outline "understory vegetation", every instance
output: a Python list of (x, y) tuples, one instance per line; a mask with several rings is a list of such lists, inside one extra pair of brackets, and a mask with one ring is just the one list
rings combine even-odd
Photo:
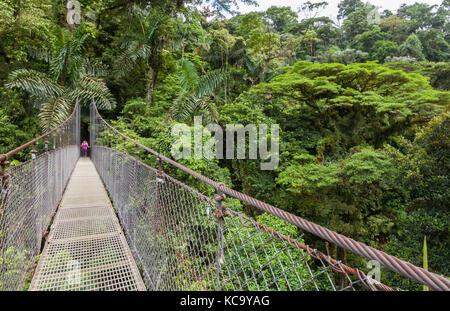
[[(289, 7), (271, 7), (265, 11), (242, 14), (233, 11), (236, 4), (255, 2), (250, 0), (147, 0), (81, 0), (81, 24), (67, 25), (66, 0), (0, 0), (0, 155), (19, 146), (58, 124), (69, 115), (77, 97), (85, 110), (94, 99), (102, 114), (120, 132), (169, 157), (174, 139), (171, 134), (172, 125), (179, 123), (193, 125), (195, 116), (202, 116), (204, 124), (215, 122), (225, 128), (225, 124), (280, 124), (280, 147), (279, 166), (273, 171), (260, 171), (261, 160), (184, 159), (179, 162), (212, 179), (258, 199), (422, 267), (424, 237), (427, 241), (428, 269), (441, 275), (450, 276), (449, 248), (450, 88), (450, 0), (445, 0), (439, 5), (422, 4), (400, 5), (396, 13), (386, 10), (378, 13), (373, 5), (357, 0), (343, 0), (338, 3), (339, 13), (334, 19), (321, 15), (328, 2), (299, 1), (298, 12)], [(340, 248), (329, 248), (321, 239), (297, 230), (296, 235), (307, 244), (349, 265), (365, 267), (365, 262)], [(167, 173), (210, 196), (215, 192), (209, 186), (165, 165)], [(387, 271), (381, 281), (407, 290), (423, 288)], [(236, 209), (255, 219), (266, 219), (266, 225), (275, 227), (277, 219), (266, 217), (254, 208), (236, 203)], [(154, 166), (158, 163), (151, 155), (141, 154), (141, 160)], [(19, 155), (15, 162), (24, 161), (26, 156)], [(82, 120), (89, 123), (87, 113)]]

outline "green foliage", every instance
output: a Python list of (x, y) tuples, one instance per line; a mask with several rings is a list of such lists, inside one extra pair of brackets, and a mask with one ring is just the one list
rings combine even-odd
[(149, 60), (152, 55), (152, 51), (156, 42), (158, 34), (157, 32), (162, 25), (161, 24), (163, 16), (156, 10), (142, 10), (137, 6), (133, 6), (133, 21), (132, 26), (128, 33), (121, 38), (123, 50), (114, 63), (115, 67), (115, 73), (120, 77), (128, 73), (136, 65), (139, 60), (145, 61), (148, 65)]
[[(236, 266), (243, 268), (237, 271), (240, 272), (232, 276), (230, 283), (239, 284), (248, 276), (256, 275), (256, 278), (248, 280), (246, 286), (250, 290), (294, 290), (302, 285), (302, 289), (307, 290), (314, 290), (316, 286), (322, 290), (331, 290), (331, 286), (325, 275), (321, 271), (322, 267), (314, 268), (314, 262), (310, 256), (305, 256), (295, 248), (286, 244), (285, 242), (274, 239), (268, 240), (268, 234), (251, 226), (245, 230), (249, 238), (242, 239), (239, 232), (240, 226), (233, 225), (229, 225), (224, 233), (224, 238), (230, 245), (234, 245), (235, 251), (227, 255), (222, 269), (234, 271)], [(298, 235), (296, 227), (274, 216), (265, 213), (257, 217), (257, 221), (283, 234), (296, 238), (298, 242), (304, 243), (302, 237)], [(304, 281), (311, 279), (311, 274), (316, 276), (313, 283), (300, 284), (299, 278)], [(240, 258), (248, 258), (248, 254), (252, 254), (256, 252), (256, 256), (251, 256), (247, 261), (240, 260)], [(266, 282), (275, 278), (279, 280), (276, 282)], [(276, 265), (272, 258), (276, 258)]]
[[(0, 87), (0, 100), (2, 104), (0, 108), (0, 154), (6, 153), (13, 148), (21, 145), (35, 137), (39, 132), (37, 118), (34, 111), (28, 111), (28, 107), (24, 103), (17, 92)], [(22, 155), (18, 155), (18, 159), (23, 160)], [(10, 159), (11, 163), (14, 159)]]
[(54, 24), (51, 19), (51, 0), (34, 0), (26, 1), (2, 0), (0, 3), (0, 40), (2, 43), (0, 47), (0, 53), (4, 63), (6, 61), (8, 68), (12, 62), (21, 61), (27, 61), (27, 54), (28, 50), (39, 50), (48, 47), (48, 42), (51, 41), (52, 35), (51, 29)]
[(372, 184), (384, 185), (386, 179), (389, 180), (393, 178), (392, 174), (396, 171), (392, 163), (384, 154), (373, 151), (375, 150), (364, 149), (359, 152), (354, 154), (347, 160), (343, 164), (343, 174), (352, 184), (369, 187)]
[(338, 173), (336, 165), (324, 166), (320, 164), (308, 164), (306, 165), (290, 166), (279, 175), (277, 182), (280, 184), (288, 186), (287, 190), (299, 194), (312, 194), (319, 190), (325, 190), (335, 185), (339, 180), (337, 177)]
[[(405, 217), (405, 203), (408, 198), (408, 191), (395, 182), (401, 172), (387, 153), (377, 150), (400, 134), (414, 135), (414, 124), (421, 125), (444, 109), (449, 103), (449, 94), (433, 90), (426, 79), (416, 74), (410, 74), (373, 63), (344, 65), (335, 63), (329, 64), (317, 64), (297, 61), (293, 66), (285, 67), (282, 74), (275, 77), (267, 83), (260, 83), (238, 97), (236, 101), (221, 109), (221, 124), (244, 122), (241, 116), (245, 116), (245, 123), (278, 123), (281, 127), (281, 151), (279, 171), (269, 173), (277, 183), (276, 187), (267, 186), (257, 167), (249, 163), (233, 166), (234, 172), (244, 191), (306, 218), (370, 244), (387, 242), (392, 232), (398, 232), (402, 227), (393, 220)], [(274, 195), (268, 196), (267, 190)]]
[(381, 61), (379, 62), (384, 62), (387, 57), (389, 56), (396, 55), (398, 51), (398, 47), (396, 43), (392, 41), (384, 40), (378, 40), (380, 41), (376, 41), (372, 49), (372, 57), (375, 59)]
[(25, 142), (29, 136), (23, 131), (18, 128), (19, 127), (11, 122), (7, 114), (0, 108), (0, 154), (3, 154), (9, 151), (11, 147), (9, 146), (15, 146), (20, 145)]
[(296, 26), (298, 17), (296, 13), (292, 11), (289, 7), (280, 7), (272, 6), (267, 9), (264, 16), (268, 21), (271, 26), (278, 32), (283, 33), (287, 32), (291, 30)]
[(7, 82), (5, 86), (10, 89), (15, 88), (19, 88), (24, 90), (34, 95), (44, 97), (49, 97), (58, 96), (62, 95), (63, 91), (61, 87), (51, 79), (44, 74), (40, 72), (24, 69), (20, 69), (15, 71), (10, 74), (8, 84)]
[(336, 63), (349, 64), (358, 62), (362, 62), (369, 59), (368, 58), (369, 53), (364, 52), (357, 50), (348, 48), (344, 50), (340, 50), (337, 46), (330, 48), (322, 57), (323, 61), (329, 63)]
[(443, 61), (450, 61), (450, 45), (445, 39), (441, 31), (432, 27), (431, 29), (425, 30), (418, 32), (418, 37), (421, 42), (423, 49), (423, 53), (427, 60), (436, 62)]
[(179, 68), (180, 84), (183, 91), (179, 95), (177, 99), (174, 103), (171, 109), (171, 114), (174, 120), (179, 121), (191, 121), (195, 115), (203, 114), (206, 122), (216, 121), (218, 117), (217, 113), (216, 106), (210, 98), (214, 96), (214, 92), (227, 78), (227, 73), (220, 69), (214, 70), (200, 76), (197, 72), (197, 70), (192, 62), (184, 58), (179, 61)]
[(387, 38), (387, 34), (381, 31), (380, 26), (376, 25), (371, 28), (372, 29), (361, 34), (355, 36), (352, 41), (352, 47), (361, 50), (365, 52), (370, 52), (370, 51), (375, 48), (373, 46), (375, 42), (376, 45), (376, 42), (386, 40)]
[[(34, 261), (30, 259), (30, 252), (26, 250), (18, 249), (14, 247), (9, 247), (5, 252), (0, 259), (0, 264), (3, 268), (0, 274), (1, 280), (7, 280), (13, 284), (15, 283), (20, 283), (25, 281), (24, 278), (25, 272), (24, 274), (23, 268), (31, 265)], [(0, 291), (4, 285), (0, 281)], [(3, 288), (3, 290), (13, 290), (10, 288)]]
[(47, 131), (56, 126), (68, 117), (71, 111), (70, 107), (75, 103), (77, 97), (82, 104), (90, 104), (92, 100), (96, 100), (100, 108), (110, 109), (114, 107), (116, 103), (115, 98), (111, 95), (109, 90), (102, 79), (88, 76), (83, 72), (92, 71), (88, 61), (82, 57), (82, 47), (89, 34), (85, 34), (83, 25), (72, 35), (60, 27), (56, 27), (56, 40), (52, 48), (52, 56), (49, 62), (50, 66), (50, 75), (33, 70), (23, 69), (19, 69), (10, 73), (8, 80), (5, 86), (10, 89), (17, 88), (21, 89), (32, 95), (36, 104), (40, 106), (40, 111), (39, 115), (42, 130)]
[(414, 72), (429, 78), (431, 86), (436, 89), (444, 91), (450, 91), (450, 63), (446, 63), (442, 62), (438, 63), (426, 62), (407, 62), (397, 61), (395, 62), (391, 62), (384, 64), (387, 66), (394, 69), (399, 69), (409, 73), (410, 72)]
[[(412, 141), (402, 138), (397, 141), (398, 148), (386, 146), (388, 152), (401, 173), (396, 180), (409, 194), (407, 205), (408, 215), (402, 219), (402, 230), (389, 241), (387, 248), (390, 252), (402, 258), (406, 258), (414, 264), (421, 266), (423, 261), (423, 238), (427, 236), (428, 261), (430, 270), (447, 276), (450, 268), (448, 264), (449, 222), (448, 204), (449, 196), (449, 181), (450, 159), (449, 148), (450, 144), (448, 134), (450, 121), (448, 112), (444, 112), (440, 115), (435, 117), (425, 126), (420, 129)], [(404, 284), (406, 288), (416, 288), (414, 284), (408, 282)]]
[(342, 28), (346, 34), (347, 38), (349, 41), (354, 38), (358, 35), (363, 33), (369, 30), (370, 26), (368, 22), (367, 16), (369, 12), (369, 8), (364, 6), (357, 10), (350, 13), (344, 21)]
[[(63, 1), (37, 0), (22, 1), (2, 0), (0, 6), (0, 155), (40, 134), (38, 115), (42, 130), (49, 129), (63, 120), (71, 112), (76, 97), (86, 106), (94, 99), (119, 131), (168, 156), (175, 138), (171, 136), (171, 127), (178, 122), (191, 124), (194, 116), (202, 115), (205, 123), (213, 121), (222, 124), (280, 124), (280, 166), (274, 171), (260, 171), (260, 160), (181, 160), (182, 164), (259, 199), (398, 256), (420, 266), (423, 260), (423, 239), (426, 234), (430, 270), (449, 276), (448, 255), (448, 115), (450, 83), (448, 1), (436, 6), (425, 4), (402, 5), (396, 13), (382, 12), (380, 22), (372, 23), (373, 6), (358, 0), (339, 1), (339, 23), (321, 13), (328, 3), (306, 1), (301, 4), (298, 14), (287, 7), (271, 7), (265, 11), (224, 17), (224, 12), (232, 12), (238, 3), (249, 3), (253, 1), (167, 1), (153, 1), (149, 7), (141, 1), (82, 0), (82, 24), (75, 28), (66, 25), (66, 9)], [(228, 200), (226, 205), (325, 252), (323, 241), (309, 235), (300, 236), (295, 228), (235, 200)], [(165, 171), (209, 196), (215, 192), (212, 188), (175, 169), (165, 166)], [(422, 288), (387, 271), (385, 282), (407, 290)], [(364, 263), (359, 259), (337, 249), (335, 257), (358, 267)], [(151, 166), (158, 166), (153, 156), (141, 152), (140, 159)], [(245, 268), (249, 271), (259, 268), (255, 260)], [(200, 10), (195, 4), (211, 4), (211, 9)], [(19, 154), (13, 164), (25, 160), (25, 154)], [(130, 144), (125, 146), (132, 153), (135, 148)], [(199, 284), (190, 284), (192, 288), (199, 288)], [(279, 258), (287, 264), (288, 258)]]
[(406, 40), (400, 47), (400, 55), (403, 56), (407, 56), (412, 57), (419, 61), (421, 61), (425, 59), (421, 42), (415, 34), (411, 34)]
[(381, 30), (389, 35), (389, 39), (399, 44), (405, 41), (408, 36), (408, 28), (406, 20), (396, 15), (391, 15), (381, 20), (379, 25)]
[[(426, 236), (424, 237), (423, 248), (423, 267), (427, 272), (428, 270), (428, 253), (426, 240)], [(426, 286), (424, 286), (424, 291), (428, 291), (430, 289)]]
[(362, 1), (358, 0), (343, 0), (339, 2), (338, 7), (339, 11), (338, 12), (338, 18), (344, 18), (348, 16), (350, 14), (363, 7), (364, 5)]

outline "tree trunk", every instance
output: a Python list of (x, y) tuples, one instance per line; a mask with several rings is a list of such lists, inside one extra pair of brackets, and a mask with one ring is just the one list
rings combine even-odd
[(152, 95), (154, 88), (155, 88), (158, 74), (158, 70), (155, 70), (151, 68), (148, 72), (147, 75), (147, 92), (146, 97), (148, 105), (150, 106), (152, 102)]
[(150, 66), (150, 68), (147, 72), (146, 77), (146, 90), (147, 88), (146, 99), (149, 106), (151, 103), (152, 90), (154, 89), (152, 88), (153, 82), (152, 80), (153, 76), (153, 70)]

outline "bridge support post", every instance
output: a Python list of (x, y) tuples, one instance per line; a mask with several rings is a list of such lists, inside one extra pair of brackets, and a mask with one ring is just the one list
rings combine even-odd
[[(114, 156), (113, 169), (114, 178), (113, 185), (113, 202), (118, 202), (118, 195), (120, 179), (120, 176), (116, 176), (116, 174), (117, 170), (119, 175), (121, 173), (119, 168), (118, 170), (118, 158), (119, 150), (118, 145), (119, 147), (119, 137), (116, 133), (115, 138), (115, 151), (116, 156)], [(114, 208), (117, 209), (116, 205)]]
[[(108, 155), (109, 161), (109, 167), (107, 172), (109, 175), (109, 179), (108, 177), (109, 182), (109, 186), (108, 184), (109, 189), (115, 189), (113, 188), (114, 178), (114, 170), (113, 172), (114, 166), (114, 155), (111, 149), (113, 149), (113, 133), (110, 129), (109, 131), (109, 136), (110, 136), (108, 148), (109, 148), (109, 152), (108, 150), (109, 156)], [(115, 194), (111, 193), (112, 196), (115, 196), (113, 195)]]
[[(46, 138), (44, 142), (45, 165), (45, 172), (44, 177), (45, 179), (44, 184), (48, 186), (43, 190), (42, 197), (42, 209), (46, 209), (48, 205), (53, 206), (53, 202), (51, 202), (50, 189), (52, 188), (48, 187), (50, 178), (50, 155), (48, 151), (49, 151), (49, 142), (47, 138)], [(41, 225), (41, 229), (42, 237), (44, 238), (46, 234), (46, 229), (44, 223)]]
[(40, 195), (38, 191), (35, 173), (37, 169), (36, 164), (36, 155), (37, 151), (36, 148), (38, 143), (36, 140), (33, 145), (31, 152), (30, 150), (31, 156), (31, 181), (30, 202), (30, 206), (33, 212), (33, 217), (27, 220), (31, 222), (34, 221), (36, 238), (36, 249), (40, 249), (41, 240), (42, 236), (41, 227), (41, 222), (39, 212)]
[(217, 238), (217, 244), (216, 267), (216, 290), (221, 290), (220, 277), (221, 266), (224, 264), (223, 237), (223, 229), (224, 215), (225, 217), (224, 210), (224, 206), (222, 202), (225, 200), (225, 194), (221, 191), (221, 186), (225, 186), (223, 183), (219, 183), (218, 187), (216, 189), (216, 194), (214, 198), (217, 203), (217, 210), (215, 214), (218, 221)]
[(0, 238), (0, 283), (3, 283), (2, 275), (4, 275), (4, 273), (6, 262), (4, 258), (4, 244), (6, 240), (6, 234), (7, 234), (2, 226), (2, 215), (5, 215), (6, 204), (7, 196), (8, 174), (6, 171), (6, 167), (9, 163), (6, 156), (2, 154), (0, 162), (1, 169), (0, 172), (0, 183), (1, 187), (0, 192), (0, 230), (3, 234)]
[(5, 198), (6, 194), (6, 190), (8, 174), (6, 172), (6, 166), (10, 163), (7, 160), (6, 156), (2, 155), (1, 157), (3, 157), (0, 161), (1, 170), (0, 171), (0, 183), (1, 187), (0, 204), (0, 217), (1, 219), (2, 211), (2, 204)]
[[(134, 175), (134, 183), (132, 191), (130, 188), (130, 193), (134, 192), (134, 195), (129, 197), (136, 198), (139, 198), (139, 192), (138, 187), (139, 189), (138, 176), (138, 168), (139, 154), (140, 154), (139, 150), (139, 146), (135, 143), (134, 161), (134, 165), (133, 169)], [(132, 237), (133, 241), (132, 239), (133, 246), (134, 248), (136, 241), (136, 226), (132, 225), (134, 224), (134, 216), (138, 209), (139, 211), (139, 204), (136, 199), (134, 199), (132, 203), (133, 209), (132, 209), (127, 213), (129, 221), (128, 224), (129, 224), (129, 228), (133, 228)]]
[[(2, 215), (3, 215), (6, 202), (7, 191), (8, 179), (8, 174), (6, 171), (6, 166), (10, 163), (8, 162), (6, 156), (1, 156), (3, 157), (0, 161), (1, 170), (0, 171), (0, 187), (1, 185), (0, 194), (0, 220), (2, 219)], [(1, 248), (1, 242), (0, 244), (0, 250)], [(0, 224), (1, 226), (1, 221)]]

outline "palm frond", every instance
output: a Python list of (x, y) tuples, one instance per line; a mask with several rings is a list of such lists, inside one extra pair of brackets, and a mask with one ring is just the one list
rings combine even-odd
[(136, 63), (136, 59), (134, 56), (135, 54), (127, 50), (125, 50), (117, 57), (113, 65), (114, 76), (118, 78), (120, 78), (128, 74), (134, 67)]
[(84, 58), (81, 54), (83, 45), (85, 41), (89, 36), (88, 34), (83, 34), (80, 38), (73, 36), (68, 38), (61, 38), (63, 41), (58, 44), (59, 46), (55, 49), (52, 57), (50, 63), (50, 70), (52, 75), (56, 80), (60, 79), (61, 75), (65, 72), (66, 76), (65, 78), (69, 78), (71, 83), (75, 83), (80, 77), (83, 66)]
[(116, 59), (113, 66), (113, 70), (116, 76), (120, 78), (129, 73), (134, 67), (139, 59), (147, 59), (151, 53), (151, 47), (145, 44), (142, 44), (138, 41), (135, 41), (127, 43), (126, 47)]
[(205, 98), (199, 98), (194, 95), (189, 95), (186, 93), (182, 93), (175, 101), (172, 106), (170, 113), (172, 117), (175, 121), (182, 122), (186, 122), (191, 121), (194, 117), (201, 114), (206, 122), (216, 122), (218, 119), (218, 112), (216, 106), (213, 101)]
[(157, 30), (161, 20), (161, 15), (155, 15), (157, 16), (152, 16), (146, 21), (148, 24), (145, 30), (146, 31), (146, 35), (145, 37), (147, 42), (149, 42), (152, 38), (156, 30)]
[(219, 85), (225, 81), (228, 77), (228, 73), (222, 69), (218, 69), (209, 72), (206, 74), (200, 77), (195, 89), (195, 93), (197, 97), (201, 97), (209, 95), (212, 95)]
[(134, 17), (136, 17), (141, 20), (143, 20), (145, 17), (145, 13), (146, 15), (145, 9), (142, 9), (139, 5), (135, 4), (132, 4), (129, 9), (129, 14)]
[(65, 97), (64, 96), (53, 98), (41, 104), (39, 116), (39, 120), (42, 128), (45, 132), (57, 126), (65, 120), (66, 120), (70, 113), (70, 105)]
[(86, 40), (90, 35), (91, 34), (84, 34), (80, 37), (78, 38), (74, 36), (72, 40), (69, 44), (71, 54), (75, 55), (79, 55), (82, 51), (82, 50), (84, 43)]
[(50, 61), (50, 72), (53, 78), (56, 80), (60, 79), (61, 76), (65, 67), (66, 67), (69, 56), (68, 46), (62, 46), (59, 50), (54, 52), (52, 57)]
[(135, 45), (136, 45), (139, 43), (144, 42), (144, 38), (142, 34), (137, 32), (131, 32), (124, 34), (120, 39), (120, 48), (124, 50), (126, 50), (130, 49), (130, 46)]
[(26, 69), (19, 69), (10, 73), (6, 84), (6, 88), (19, 88), (24, 90), (27, 92), (40, 97), (50, 97), (61, 96), (63, 92), (63, 88), (57, 84), (45, 74), (37, 71)]
[(102, 109), (113, 109), (116, 105), (116, 101), (114, 97), (110, 92), (104, 81), (100, 78), (95, 78), (91, 76), (85, 75), (80, 79), (76, 88), (69, 93), (69, 98), (74, 101), (77, 97), (82, 103), (89, 104), (94, 100), (95, 100), (98, 107)]
[(198, 83), (199, 81), (199, 77), (194, 65), (190, 60), (183, 58), (178, 61), (181, 87), (186, 91), (193, 91)]
[(120, 38), (121, 46), (121, 50), (113, 66), (113, 70), (116, 77), (122, 77), (130, 72), (135, 66), (139, 59), (148, 60), (152, 53), (153, 47), (157, 45), (153, 42), (156, 40), (155, 34), (159, 27), (162, 19), (162, 15), (157, 13), (157, 11), (151, 8), (142, 9), (138, 6), (134, 5), (130, 7), (130, 13), (133, 17), (130, 30)]
[(193, 117), (194, 112), (198, 104), (197, 100), (198, 99), (194, 97), (185, 93), (181, 93), (177, 98), (172, 105), (170, 113), (173, 119), (180, 122), (184, 122)]
[(217, 108), (214, 102), (208, 99), (205, 99), (200, 101), (199, 106), (200, 109), (203, 114), (203, 117), (206, 123), (217, 122), (219, 117), (218, 113)]
[(68, 65), (68, 77), (69, 77), (72, 84), (79, 80), (83, 73), (83, 67), (85, 62), (85, 58), (83, 56), (77, 55), (73, 55)]
[(66, 43), (68, 37), (70, 37), (70, 32), (66, 29), (62, 27), (58, 26), (55, 26), (53, 29), (53, 33), (55, 38), (54, 45), (54, 49), (57, 50), (61, 49)]
[(27, 48), (27, 53), (29, 57), (35, 59), (39, 61), (42, 61), (46, 63), (49, 63), (51, 58), (51, 53), (48, 49), (44, 48), (39, 48), (35, 49), (31, 48)]
[(108, 66), (100, 61), (96, 60), (91, 60), (87, 58), (83, 59), (83, 65), (82, 74), (85, 75), (99, 77), (106, 77), (108, 74)]

